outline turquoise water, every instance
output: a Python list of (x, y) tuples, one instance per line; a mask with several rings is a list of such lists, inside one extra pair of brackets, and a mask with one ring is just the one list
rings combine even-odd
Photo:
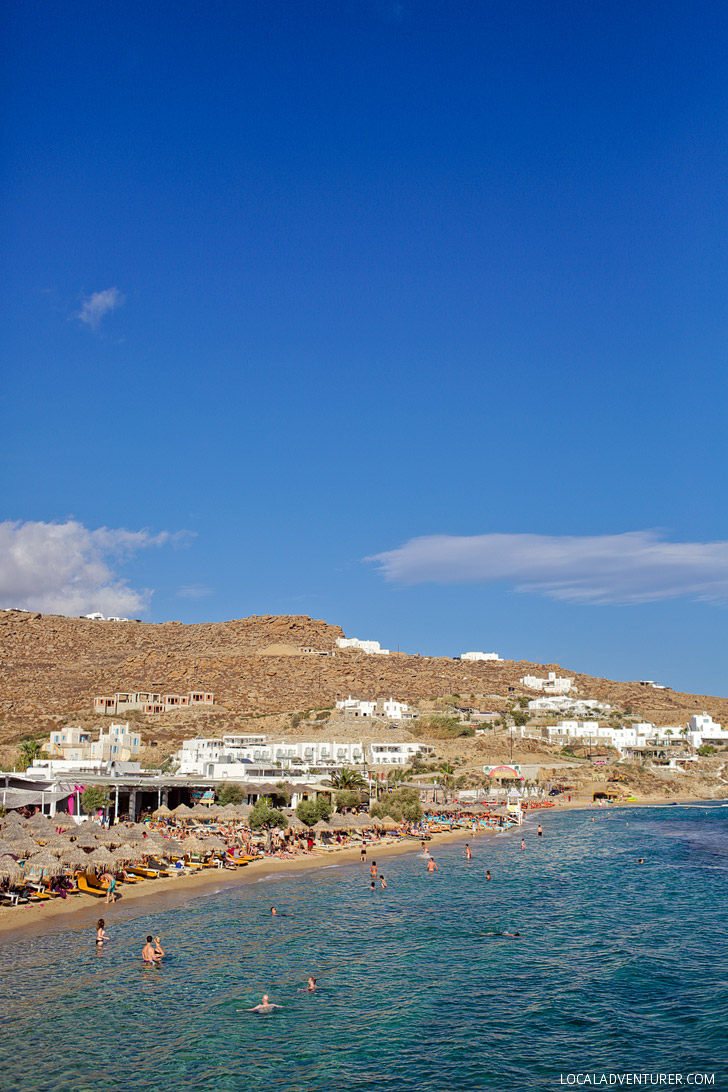
[[(418, 853), (379, 859), (389, 887), (370, 894), (368, 867), (341, 865), (269, 879), (203, 897), (161, 913), (130, 918), (121, 905), (105, 908), (111, 942), (98, 957), (89, 926), (0, 945), (2, 992), (0, 1086), (4, 1092), (102, 1092), (380, 1090), (391, 1092), (541, 1091), (565, 1087), (566, 1074), (580, 1072), (713, 1072), (717, 1089), (728, 1089), (726, 1017), (728, 1013), (726, 891), (728, 884), (728, 806), (561, 813), (541, 816), (546, 836), (538, 840), (533, 819), (525, 829), (527, 851), (520, 852), (520, 832), (471, 839), (475, 859), (465, 862), (461, 842), (432, 849), (441, 871), (429, 876)], [(161, 933), (168, 956), (160, 969), (142, 969), (138, 955), (147, 932)], [(265, 1017), (246, 1013), (265, 991), (283, 1008)], [(308, 973), (319, 975), (320, 993), (302, 993)], [(523, 934), (515, 941), (487, 934), (503, 929)], [(273, 902), (282, 916), (270, 917)]]

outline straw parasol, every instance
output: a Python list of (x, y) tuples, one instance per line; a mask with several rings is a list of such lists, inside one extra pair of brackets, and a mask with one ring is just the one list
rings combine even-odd
[(387, 816), (378, 822), (378, 824), (381, 828), (385, 830), (395, 830), (399, 829), (399, 824), (389, 816)]
[(288, 825), (289, 829), (296, 830), (301, 830), (306, 829), (305, 825), (295, 814), (288, 819)]
[(208, 851), (205, 842), (193, 835), (192, 837), (185, 839), (182, 844), (183, 852), (186, 854), (200, 854)]
[(180, 804), (175, 810), (174, 808), (174, 814), (176, 818), (188, 818), (193, 815), (193, 810), (184, 804)]
[(206, 848), (214, 850), (226, 849), (226, 843), (221, 838), (216, 835), (213, 835), (205, 838), (203, 843)]
[(184, 847), (183, 843), (175, 839), (164, 839), (163, 848), (159, 850), (166, 856), (180, 856), (184, 851)]
[(27, 833), (23, 832), (16, 835), (11, 831), (6, 831), (4, 839), (6, 843), (10, 844), (12, 848), (11, 852), (16, 853), (20, 856), (27, 856), (37, 852), (39, 848), (37, 843)]
[(4, 840), (0, 838), (0, 857), (7, 854), (19, 856), (17, 848), (13, 843)]
[(6, 855), (0, 855), (0, 880), (6, 880), (13, 884), (17, 883), (23, 880), (24, 876), (24, 871), (13, 857)]
[(89, 857), (82, 849), (76, 848), (75, 844), (70, 844), (64, 849), (59, 858), (64, 867), (74, 869), (87, 868), (89, 861)]
[(101, 867), (105, 867), (113, 863), (113, 857), (111, 852), (104, 846), (99, 846), (87, 857), (87, 862), (95, 866)]
[(333, 832), (333, 829), (328, 823), (321, 819), (316, 823), (312, 829), (319, 832)]
[(63, 865), (48, 852), (40, 852), (28, 858), (25, 863), (25, 872), (39, 872), (48, 876), (60, 875), (63, 871)]
[(171, 817), (173, 814), (172, 810), (166, 805), (162, 804), (161, 806), (154, 810), (152, 814), (153, 818), (162, 818)]
[(252, 806), (248, 804), (231, 805), (234, 809), (234, 814), (232, 817), (239, 819), (243, 819), (248, 818), (252, 810)]
[(135, 846), (126, 844), (117, 848), (111, 856), (114, 864), (136, 864), (140, 862), (144, 856), (140, 850)]
[(77, 838), (76, 838), (73, 844), (80, 848), (87, 849), (94, 849), (99, 848), (100, 844), (95, 838), (90, 835), (91, 834), (86, 832)]
[(57, 813), (53, 820), (55, 826), (66, 830), (75, 828), (77, 825), (73, 817), (67, 813)]

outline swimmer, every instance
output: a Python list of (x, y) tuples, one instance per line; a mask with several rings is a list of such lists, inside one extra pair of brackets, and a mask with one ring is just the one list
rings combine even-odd
[(155, 955), (155, 947), (153, 943), (153, 935), (147, 935), (146, 942), (142, 951), (142, 959), (145, 964), (156, 966), (157, 963)]
[(380, 876), (381, 886), (384, 889), (388, 888), (387, 887), (387, 883), (384, 876), (382, 875)]
[(489, 870), (487, 870), (486, 873), (486, 880), (489, 881), (491, 880), (491, 874)]
[(519, 938), (521, 934), (517, 931), (512, 933), (505, 931), (500, 934), (500, 936), (508, 938)]
[(432, 873), (439, 870), (437, 865), (434, 860), (435, 859), (430, 858), (426, 867), (427, 873)]
[(105, 931), (105, 919), (98, 919), (96, 929), (96, 946), (102, 946), (106, 940), (110, 939), (108, 935)]
[(280, 1009), (282, 1006), (271, 1003), (267, 994), (264, 994), (260, 1004), (246, 1011), (257, 1013), (265, 1013), (273, 1011), (275, 1009)]
[(370, 883), (370, 891), (374, 892), (376, 888), (376, 884), (374, 879), (372, 879)]
[(375, 880), (377, 876), (377, 867), (376, 862), (372, 862), (370, 869), (370, 877)]
[(468, 844), (466, 842), (465, 849), (465, 855), (467, 860), (470, 861), (472, 858), (472, 853), (470, 848)]
[(523, 850), (525, 850), (525, 839), (522, 838), (521, 843), (520, 849)]
[(543, 830), (541, 825), (539, 824), (538, 828), (537, 829), (537, 835), (539, 836), (543, 836)]
[(644, 859), (643, 858), (639, 858), (641, 859), (638, 859), (638, 864), (640, 864), (640, 865), (644, 863)]
[(271, 905), (270, 912), (272, 916), (276, 916), (277, 912), (276, 907)]
[(307, 983), (307, 992), (313, 992), (317, 989), (316, 980), (315, 976), (309, 976)]

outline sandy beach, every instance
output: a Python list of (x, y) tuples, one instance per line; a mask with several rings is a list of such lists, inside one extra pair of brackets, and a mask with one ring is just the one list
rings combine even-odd
[[(43, 903), (0, 908), (0, 944), (14, 943), (18, 938), (71, 928), (87, 928), (100, 917), (116, 920), (128, 920), (134, 917), (183, 904), (196, 896), (246, 885), (276, 875), (359, 861), (361, 846), (357, 844), (339, 849), (320, 851), (290, 859), (263, 858), (237, 870), (217, 869), (174, 877), (162, 877), (133, 885), (121, 885), (116, 903), (107, 905), (104, 899), (78, 895)], [(395, 843), (368, 844), (368, 866), (372, 860), (420, 851), (420, 839), (409, 837)], [(461, 829), (456, 831), (432, 835), (429, 844), (431, 848), (458, 840), (474, 840), (494, 836), (496, 831), (483, 829), (475, 833)]]

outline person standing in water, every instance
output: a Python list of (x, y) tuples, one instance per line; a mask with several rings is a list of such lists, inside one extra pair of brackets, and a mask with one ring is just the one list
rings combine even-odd
[(426, 867), (427, 873), (432, 873), (439, 870), (437, 865), (434, 860), (435, 859), (430, 858)]
[(258, 1013), (270, 1012), (276, 1009), (280, 1009), (282, 1006), (271, 1003), (267, 994), (262, 995), (261, 1003), (248, 1010), (249, 1012)]
[(543, 836), (543, 830), (541, 825), (539, 824), (538, 828), (537, 829), (537, 834), (539, 837)]
[(490, 881), (491, 879), (491, 874), (489, 870), (487, 870), (486, 873), (486, 881)]
[(521, 850), (525, 850), (525, 841), (522, 837), (520, 848)]
[(109, 939), (110, 939), (108, 935), (105, 931), (105, 919), (98, 919), (96, 929), (96, 945), (99, 947), (103, 946), (104, 942)]
[(375, 861), (373, 861), (370, 868), (370, 877), (375, 880), (377, 876), (377, 866)]
[(465, 855), (467, 860), (470, 861), (472, 858), (472, 853), (468, 843), (466, 843), (465, 848)]
[(315, 976), (309, 976), (307, 984), (307, 992), (313, 992), (317, 989), (316, 980)]
[(366, 860), (366, 845), (362, 845), (360, 856), (360, 862), (365, 864)]

